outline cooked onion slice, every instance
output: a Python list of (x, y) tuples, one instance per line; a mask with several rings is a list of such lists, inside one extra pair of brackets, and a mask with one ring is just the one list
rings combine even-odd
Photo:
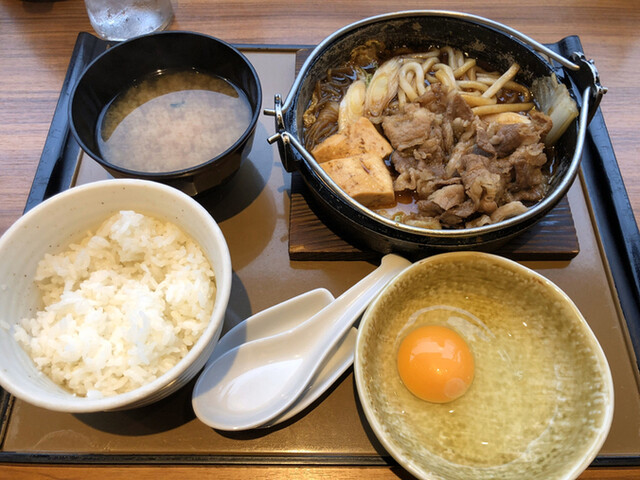
[(370, 119), (372, 123), (381, 123), (381, 114), (390, 101), (396, 96), (398, 89), (398, 77), (400, 68), (402, 64), (402, 58), (395, 57), (382, 64), (376, 71), (372, 77), (367, 88), (365, 99), (365, 115)]
[(342, 131), (346, 127), (355, 123), (363, 115), (365, 99), (366, 85), (364, 79), (360, 79), (353, 82), (349, 87), (345, 95), (340, 103), (338, 117), (339, 131)]

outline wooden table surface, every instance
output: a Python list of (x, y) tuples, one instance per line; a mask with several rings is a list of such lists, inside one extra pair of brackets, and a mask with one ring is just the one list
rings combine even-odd
[[(587, 56), (595, 60), (603, 84), (609, 88), (601, 106), (636, 219), (640, 218), (640, 171), (637, 167), (640, 150), (638, 131), (640, 124), (640, 77), (636, 71), (640, 65), (640, 1), (633, 0), (535, 0), (428, 1), (351, 0), (320, 2), (313, 0), (282, 0), (278, 1), (242, 0), (172, 0), (177, 14), (169, 29), (193, 30), (216, 36), (230, 42), (268, 44), (315, 44), (340, 27), (366, 17), (391, 11), (427, 8), (463, 11), (487, 17), (506, 24), (542, 42), (554, 42), (567, 35), (579, 35)], [(37, 1), (1, 0), (0, 12), (0, 235), (21, 215), (42, 150), (78, 31), (92, 31), (82, 0)], [(48, 478), (83, 479), (108, 477), (113, 479), (154, 478), (159, 474), (166, 478), (268, 479), (293, 478), (411, 478), (403, 469), (374, 467), (228, 467), (176, 466), (155, 467), (91, 466), (32, 466), (0, 465), (0, 479)], [(640, 469), (591, 468), (579, 478), (640, 478)]]

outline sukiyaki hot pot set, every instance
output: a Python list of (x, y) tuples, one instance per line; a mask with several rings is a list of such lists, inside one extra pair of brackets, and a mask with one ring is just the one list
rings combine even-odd
[[(414, 255), (430, 254), (438, 251), (471, 249), (492, 250), (531, 227), (544, 217), (567, 192), (578, 172), (587, 125), (606, 90), (600, 84), (598, 74), (593, 64), (580, 51), (566, 58), (505, 25), (480, 17), (462, 13), (441, 11), (406, 11), (371, 17), (342, 28), (325, 39), (311, 53), (300, 70), (288, 95), (284, 100), (276, 94), (274, 109), (264, 112), (275, 116), (276, 134), (268, 140), (272, 143), (277, 142), (282, 162), (287, 171), (300, 173), (310, 195), (309, 202), (321, 219), (337, 233), (357, 246), (383, 253), (394, 251)], [(327, 71), (348, 63), (352, 50), (372, 40), (380, 41), (386, 48), (412, 52), (426, 52), (429, 48), (450, 46), (460, 50), (466, 55), (503, 72), (516, 62), (520, 67), (514, 81), (529, 87), (537, 79), (556, 76), (560, 84), (566, 84), (575, 102), (578, 113), (554, 145), (554, 168), (550, 171), (544, 197), (515, 216), (489, 224), (459, 228), (432, 228), (396, 220), (364, 206), (344, 191), (320, 165), (305, 145), (304, 115), (310, 105), (317, 82), (326, 77)]]

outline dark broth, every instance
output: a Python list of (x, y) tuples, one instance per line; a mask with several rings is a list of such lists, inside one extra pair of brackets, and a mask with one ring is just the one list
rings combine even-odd
[[(370, 77), (379, 66), (392, 57), (414, 53), (412, 49), (406, 47), (394, 48), (387, 48), (379, 41), (373, 40), (355, 48), (351, 53), (350, 59), (343, 64), (328, 70), (326, 76), (316, 83), (314, 98), (309, 104), (305, 113), (304, 138), (306, 148), (310, 151), (324, 140), (338, 131), (338, 106), (353, 80), (358, 77), (358, 73), (363, 71)], [(375, 210), (382, 215), (400, 222), (404, 221), (404, 217), (418, 211), (419, 193), (414, 190), (395, 191), (395, 205)], [(520, 103), (526, 101), (523, 91), (514, 90), (504, 87), (496, 95), (497, 103)], [(548, 184), (550, 183), (557, 168), (558, 161), (554, 147), (548, 147), (544, 149), (548, 160), (542, 170)], [(497, 71), (492, 64), (477, 58), (477, 65), (487, 72)], [(398, 176), (388, 156), (384, 161), (393, 179)], [(439, 56), (442, 63), (448, 63), (450, 57), (446, 51), (442, 51)], [(392, 103), (385, 109), (388, 114), (394, 113)], [(378, 130), (383, 133), (381, 127), (377, 126)], [(421, 50), (428, 51), (429, 47)], [(436, 73), (431, 71), (431, 76)]]

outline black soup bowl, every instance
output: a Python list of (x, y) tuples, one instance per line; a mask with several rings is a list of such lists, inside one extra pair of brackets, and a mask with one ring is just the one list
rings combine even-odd
[[(261, 84), (254, 68), (245, 56), (238, 50), (224, 41), (200, 33), (175, 31), (166, 31), (138, 37), (115, 45), (99, 56), (86, 68), (71, 94), (69, 112), (71, 130), (82, 149), (115, 177), (138, 178), (156, 181), (173, 186), (192, 196), (222, 184), (232, 177), (246, 157), (251, 147), (262, 102)], [(190, 167), (171, 171), (142, 171), (132, 170), (109, 162), (104, 156), (99, 144), (101, 118), (111, 103), (131, 86), (150, 76), (176, 71), (193, 71), (218, 77), (233, 85), (247, 100), (251, 109), (249, 125), (230, 147), (215, 157)]]

